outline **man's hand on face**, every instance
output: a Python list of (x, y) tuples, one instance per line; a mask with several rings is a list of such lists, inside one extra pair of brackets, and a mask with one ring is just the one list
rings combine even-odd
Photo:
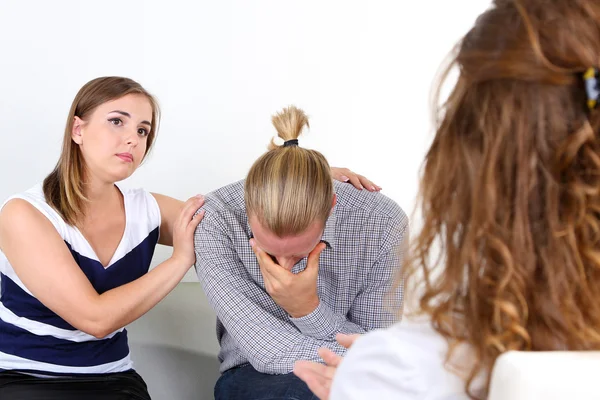
[(262, 250), (252, 238), (250, 243), (259, 263), (260, 269), (265, 283), (265, 287), (268, 293), (278, 305), (284, 309), (292, 318), (299, 318), (307, 315), (313, 312), (318, 306), (320, 302), (317, 291), (317, 281), (319, 266), (319, 256), (326, 246), (323, 242), (319, 243), (309, 254), (305, 270), (297, 274), (291, 272), (276, 263), (271, 256)]

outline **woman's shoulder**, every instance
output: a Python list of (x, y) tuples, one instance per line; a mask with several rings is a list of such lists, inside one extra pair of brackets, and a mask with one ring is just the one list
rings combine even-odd
[(13, 195), (4, 200), (0, 205), (0, 211), (2, 211), (9, 202), (13, 202), (15, 200), (19, 200), (24, 203), (16, 207), (11, 207), (12, 212), (36, 212), (32, 210), (34, 208), (47, 218), (62, 235), (67, 227), (66, 223), (57, 211), (46, 201), (41, 182), (27, 190)]
[(143, 202), (152, 201), (153, 198), (155, 202), (156, 201), (152, 195), (149, 191), (143, 188), (139, 187), (132, 188), (126, 187), (120, 184), (116, 184), (117, 188), (122, 192), (123, 197), (131, 201), (138, 202)]
[(128, 214), (128, 218), (133, 219), (139, 222), (147, 219), (152, 226), (160, 226), (160, 207), (154, 195), (144, 188), (126, 188), (120, 185), (117, 185), (122, 194), (126, 203), (126, 207)]
[(16, 193), (3, 200), (3, 201), (0, 205), (0, 209), (10, 201), (16, 199), (20, 199), (25, 200), (30, 203), (43, 204), (47, 204), (41, 183), (40, 183), (22, 192)]
[(448, 349), (447, 341), (431, 327), (431, 323), (426, 320), (407, 320), (397, 323), (386, 329), (382, 329), (370, 332), (364, 335), (355, 342), (356, 349), (353, 345), (352, 351), (363, 353), (367, 357), (373, 357), (369, 354), (379, 353), (386, 356), (388, 363), (400, 371), (405, 370), (410, 373), (422, 368), (425, 362), (433, 362), (435, 366), (443, 362)]

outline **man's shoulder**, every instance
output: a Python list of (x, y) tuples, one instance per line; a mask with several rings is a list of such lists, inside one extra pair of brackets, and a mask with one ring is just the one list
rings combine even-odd
[(366, 190), (359, 190), (355, 188), (350, 184), (338, 182), (335, 182), (335, 190), (337, 197), (337, 212), (344, 213), (344, 212), (351, 213), (355, 215), (359, 213), (369, 218), (376, 217), (393, 220), (403, 224), (408, 222), (408, 217), (402, 208), (392, 199), (379, 192), (370, 192)]
[(245, 211), (244, 194), (244, 186), (245, 180), (240, 180), (215, 190), (205, 195), (205, 210), (231, 212)]
[(196, 230), (196, 236), (215, 229), (221, 232), (228, 232), (229, 234), (246, 235), (248, 230), (247, 218), (244, 200), (244, 180), (241, 180), (215, 190), (205, 195), (205, 202), (201, 209), (205, 211), (205, 215)]

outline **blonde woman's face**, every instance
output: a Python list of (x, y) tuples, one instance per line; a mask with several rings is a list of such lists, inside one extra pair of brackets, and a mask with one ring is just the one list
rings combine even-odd
[(147, 143), (147, 137), (151, 129), (152, 113), (152, 107), (148, 98), (144, 95), (130, 94), (117, 99), (104, 103), (97, 107), (85, 122), (78, 117), (75, 118), (71, 139), (79, 146), (84, 158), (88, 173), (92, 174), (94, 178), (107, 182), (116, 182), (127, 178), (136, 170), (145, 155)]

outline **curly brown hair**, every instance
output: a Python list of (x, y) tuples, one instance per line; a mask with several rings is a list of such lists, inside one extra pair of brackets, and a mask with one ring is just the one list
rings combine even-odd
[(423, 216), (423, 226), (413, 242), (405, 268), (406, 286), (418, 299), (418, 310), (431, 316), (433, 327), (451, 343), (448, 360), (457, 344), (466, 343), (474, 349), (475, 361), (464, 388), (472, 398), (471, 383), (481, 374), (487, 378), (486, 393), (492, 366), (499, 355), (510, 350), (583, 350), (600, 349), (600, 140), (600, 111), (587, 109), (585, 88), (582, 74), (588, 67), (600, 66), (600, 0), (495, 0), (456, 47), (452, 64), (443, 76), (442, 83), (453, 66), (459, 69), (458, 80), (446, 102), (436, 110), (436, 135), (423, 163), (419, 203)]

